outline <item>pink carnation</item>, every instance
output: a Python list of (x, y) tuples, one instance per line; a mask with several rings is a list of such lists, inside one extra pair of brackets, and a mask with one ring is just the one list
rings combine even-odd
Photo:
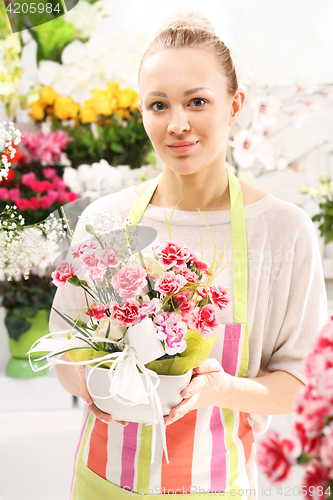
[(176, 273), (185, 277), (188, 282), (194, 283), (198, 283), (199, 281), (198, 275), (194, 272), (187, 268), (183, 269), (181, 269)]
[(137, 295), (142, 295), (145, 287), (147, 286), (147, 282), (146, 278), (147, 274), (144, 268), (138, 265), (131, 266), (127, 266), (118, 271), (111, 279), (112, 285), (120, 296), (127, 299), (129, 298), (133, 298)]
[(187, 331), (187, 324), (181, 321), (177, 313), (173, 312), (172, 313), (162, 312), (155, 319), (155, 324), (157, 328), (157, 337), (161, 340), (165, 342), (165, 351), (167, 354), (172, 355), (183, 352), (186, 348), (187, 345), (185, 339), (185, 335)]
[(319, 460), (313, 459), (306, 466), (305, 475), (304, 475), (301, 483), (302, 485), (302, 491), (306, 491), (306, 498), (314, 500), (322, 500), (324, 495), (317, 495), (317, 488), (324, 485), (330, 478), (330, 473), (329, 469), (322, 464)]
[(333, 423), (331, 423), (329, 429), (329, 433), (325, 433), (325, 437), (322, 439), (321, 444), (322, 444), (320, 448), (320, 457), (324, 466), (328, 467), (328, 468), (333, 470)]
[(82, 266), (85, 277), (89, 280), (102, 282), (104, 279), (106, 271), (106, 268), (95, 266), (88, 267), (84, 265)]
[[(106, 311), (110, 310), (109, 309), (109, 306), (101, 303), (96, 303), (98, 304), (92, 305), (89, 307), (91, 316), (98, 320), (102, 319), (106, 315)], [(85, 311), (85, 314), (89, 315), (89, 310)]]
[(4, 201), (8, 199), (8, 189), (3, 187), (0, 187), (0, 200)]
[(116, 320), (122, 326), (130, 326), (134, 324), (140, 317), (140, 305), (138, 301), (134, 299), (129, 300), (123, 304), (119, 304), (115, 302), (111, 302), (110, 309), (112, 314), (112, 318)]
[(186, 278), (179, 274), (176, 274), (172, 271), (164, 273), (156, 282), (154, 289), (159, 292), (166, 296), (171, 294), (175, 294), (179, 292), (181, 288), (185, 286), (187, 282)]
[(54, 201), (52, 196), (44, 195), (39, 199), (40, 205), (41, 208), (45, 210), (46, 209), (50, 208)]
[(179, 308), (181, 314), (184, 318), (188, 317), (191, 312), (193, 311), (194, 307), (194, 302), (190, 300), (191, 296), (191, 294), (189, 290), (182, 290), (184, 291), (178, 293), (178, 294), (174, 295), (173, 299), (176, 303), (178, 308)]
[(35, 182), (36, 178), (35, 173), (33, 172), (28, 172), (30, 173), (23, 174), (21, 178), (21, 184), (24, 185), (31, 187), (31, 185)]
[(148, 302), (144, 302), (141, 306), (140, 311), (141, 319), (143, 319), (150, 314), (155, 315), (161, 310), (162, 306), (162, 305), (158, 298), (154, 298)]
[(216, 285), (218, 286), (210, 286), (208, 289), (208, 294), (213, 304), (219, 308), (221, 310), (227, 309), (231, 304), (231, 300), (229, 296), (228, 291), (220, 285)]
[(208, 338), (212, 336), (216, 331), (221, 324), (217, 316), (215, 307), (209, 304), (202, 307), (203, 308), (196, 307), (188, 318), (188, 322), (189, 326), (199, 332), (203, 338)]
[(51, 277), (53, 278), (53, 284), (58, 287), (63, 285), (66, 283), (67, 279), (71, 277), (71, 276), (75, 276), (78, 271), (78, 266), (74, 263), (69, 263), (66, 261), (62, 261), (57, 267), (55, 271), (51, 273)]
[(16, 188), (12, 188), (14, 189), (10, 189), (9, 192), (8, 196), (9, 200), (15, 203), (20, 197), (20, 189)]
[(300, 441), (296, 436), (290, 435), (281, 440), (280, 441), (278, 432), (271, 430), (269, 430), (264, 438), (260, 442), (257, 454), (257, 462), (259, 467), (267, 476), (271, 484), (273, 484), (284, 481), (290, 476), (292, 464), (296, 463), (296, 459), (301, 455), (302, 450)]
[(69, 137), (65, 131), (61, 130), (57, 130), (56, 132), (51, 132), (46, 135), (41, 131), (37, 134), (29, 132), (25, 132), (22, 138), (22, 142), (25, 147), (27, 160), (39, 161), (46, 165), (57, 164), (60, 160), (64, 150), (69, 142), (73, 141), (73, 139)]
[(309, 439), (306, 434), (304, 426), (304, 420), (303, 416), (298, 416), (296, 420), (294, 421), (293, 426), (294, 432), (300, 440), (302, 444), (303, 451), (313, 454), (312, 455), (318, 456), (320, 448), (321, 440), (321, 435), (316, 437), (313, 439)]
[(52, 168), (44, 168), (43, 173), (44, 177), (52, 179), (56, 174), (56, 169)]
[(183, 242), (181, 245), (172, 241), (167, 241), (166, 243), (160, 244), (155, 244), (152, 248), (154, 252), (159, 258), (159, 263), (163, 269), (167, 270), (174, 266), (180, 267), (184, 267), (189, 260), (190, 256), (190, 251)]
[(35, 210), (39, 208), (40, 204), (38, 199), (37, 198), (33, 196), (34, 197), (30, 198), (29, 203), (29, 207), (31, 210)]
[(195, 266), (199, 271), (205, 274), (208, 274), (209, 272), (210, 266), (204, 261), (200, 259), (196, 252), (192, 251), (190, 253), (190, 257), (189, 262)]
[(22, 198), (20, 198), (16, 200), (15, 203), (18, 209), (18, 210), (22, 211), (27, 209), (29, 206), (29, 200)]
[(116, 267), (121, 263), (118, 259), (118, 254), (117, 250), (111, 247), (108, 247), (98, 252), (98, 257), (100, 262), (103, 266), (110, 267)]

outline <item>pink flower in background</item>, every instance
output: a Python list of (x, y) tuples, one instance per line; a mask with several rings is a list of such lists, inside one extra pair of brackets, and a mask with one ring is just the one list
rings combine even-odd
[(35, 210), (39, 208), (40, 204), (38, 199), (36, 197), (32, 197), (31, 199), (30, 197), (29, 203), (29, 207), (31, 210)]
[[(80, 251), (80, 257), (82, 262), (88, 267), (97, 267), (99, 263), (99, 258), (98, 260), (97, 253), (98, 251), (94, 249), (90, 249), (83, 252), (81, 253)], [(103, 268), (106, 266), (101, 266), (99, 267)]]
[(20, 198), (20, 189), (16, 188), (12, 188), (14, 189), (10, 189), (8, 195), (9, 200), (15, 202)]
[(256, 134), (251, 131), (247, 129), (242, 129), (235, 134), (232, 141), (229, 141), (229, 145), (234, 148), (232, 154), (234, 159), (241, 168), (250, 168), (254, 163), (258, 150), (259, 145), (263, 142), (263, 138), (260, 134)]
[(56, 174), (56, 169), (54, 168), (50, 168), (50, 167), (48, 168), (44, 168), (43, 173), (44, 177), (52, 179)]
[(20, 209), (21, 211), (26, 210), (29, 206), (29, 200), (23, 198), (18, 198), (15, 202), (16, 205), (19, 211)]
[(219, 285), (215, 286), (210, 286), (208, 289), (208, 294), (213, 304), (216, 306), (221, 310), (227, 309), (231, 304), (231, 300), (228, 292), (222, 285)]
[(182, 287), (186, 285), (187, 281), (183, 276), (179, 274), (175, 274), (172, 270), (162, 275), (156, 282), (154, 287), (155, 291), (159, 291), (161, 293), (166, 296), (171, 294), (171, 292), (175, 294), (179, 292)]
[(51, 275), (53, 279), (53, 284), (58, 287), (64, 285), (69, 277), (76, 275), (78, 271), (79, 267), (74, 263), (69, 263), (65, 261), (62, 261), (57, 267), (55, 271), (51, 273)]
[(4, 201), (8, 199), (8, 195), (9, 193), (7, 188), (1, 187), (0, 188), (0, 200)]
[[(101, 303), (96, 303), (98, 304), (92, 305), (89, 307), (91, 316), (98, 320), (102, 319), (106, 314), (106, 310), (107, 312), (109, 310), (109, 306)], [(85, 311), (85, 314), (89, 315), (89, 311)]]
[(84, 242), (79, 244), (77, 248), (77, 250), (79, 253), (81, 255), (93, 249), (96, 250), (97, 250), (97, 245), (92, 241), (88, 243), (86, 243)]
[(21, 184), (24, 185), (31, 187), (31, 185), (35, 182), (36, 178), (35, 174), (34, 172), (30, 172), (26, 174), (24, 174), (22, 175), (21, 180)]
[(146, 278), (147, 274), (145, 270), (141, 266), (137, 265), (127, 266), (120, 270), (113, 276), (111, 281), (112, 285), (120, 296), (127, 299), (133, 298), (137, 295), (142, 295), (144, 288), (148, 285)]
[(45, 190), (44, 186), (43, 181), (36, 180), (30, 184), (31, 189), (36, 193), (41, 193), (45, 191)]
[(47, 195), (43, 195), (39, 200), (41, 209), (47, 209), (52, 205), (54, 201), (53, 201), (52, 197), (51, 197)]
[(214, 305), (209, 304), (202, 307), (202, 310), (198, 307), (195, 308), (189, 317), (188, 322), (189, 326), (199, 332), (203, 338), (208, 338), (212, 336), (216, 331), (220, 325), (220, 321), (217, 316)]
[[(330, 478), (329, 469), (322, 464), (319, 460), (313, 459), (307, 464), (304, 476), (301, 483), (303, 487), (302, 490), (306, 490), (307, 493), (305, 498), (316, 500), (323, 500), (327, 496), (319, 495), (318, 494), (317, 486), (323, 486)], [(324, 491), (326, 489), (324, 486)]]
[(24, 132), (22, 139), (22, 144), (24, 145), (26, 152), (25, 157), (26, 161), (39, 161), (46, 165), (50, 165), (59, 163), (61, 157), (69, 142), (74, 141), (62, 130), (58, 130), (55, 132), (51, 132), (46, 135), (41, 131), (37, 134), (29, 132)]
[(325, 400), (328, 406), (330, 416), (333, 417), (333, 368), (332, 367), (321, 373), (321, 375), (317, 379), (317, 384), (318, 397), (319, 397)]
[(140, 305), (138, 301), (134, 299), (129, 300), (123, 304), (119, 304), (115, 302), (110, 302), (110, 310), (112, 314), (112, 318), (116, 320), (122, 326), (132, 326), (137, 320), (141, 318), (140, 311)]
[(187, 331), (187, 326), (179, 317), (177, 313), (173, 312), (172, 313), (162, 312), (155, 319), (155, 324), (157, 328), (157, 337), (161, 340), (165, 342), (165, 352), (170, 355), (171, 355), (183, 352), (186, 348), (185, 335)]
[(74, 201), (78, 199), (78, 194), (74, 192), (70, 191), (66, 192), (67, 196), (67, 200), (69, 203)]
[(301, 455), (302, 450), (301, 443), (297, 436), (291, 435), (286, 436), (284, 439), (280, 440), (278, 431), (269, 430), (264, 438), (260, 442), (260, 446), (257, 453), (257, 462), (259, 467), (267, 476), (271, 484), (274, 484), (285, 480), (290, 476), (292, 464), (296, 463), (296, 459)]
[(319, 332), (316, 337), (315, 342), (313, 349), (314, 353), (315, 352), (323, 351), (321, 350), (328, 348), (331, 352), (333, 348), (333, 314), (329, 319), (328, 321)]
[(184, 268), (190, 257), (190, 252), (184, 243), (180, 244), (170, 241), (168, 241), (162, 244), (156, 244), (152, 246), (153, 251), (159, 258), (159, 263), (163, 269), (167, 270), (174, 266), (180, 267)]
[(67, 185), (66, 184), (63, 180), (62, 178), (57, 175), (55, 175), (52, 179), (53, 186), (59, 191), (63, 191), (63, 190), (67, 189)]

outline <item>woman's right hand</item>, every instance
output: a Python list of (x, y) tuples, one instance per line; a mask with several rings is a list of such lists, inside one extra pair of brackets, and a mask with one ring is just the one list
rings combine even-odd
[(113, 420), (111, 415), (100, 410), (95, 404), (87, 388), (86, 380), (85, 367), (81, 365), (78, 366), (78, 371), (80, 383), (80, 387), (79, 388), (80, 392), (80, 396), (83, 400), (88, 406), (88, 410), (100, 420), (105, 423), (109, 424), (112, 420), (118, 423), (124, 427), (129, 423), (126, 421)]

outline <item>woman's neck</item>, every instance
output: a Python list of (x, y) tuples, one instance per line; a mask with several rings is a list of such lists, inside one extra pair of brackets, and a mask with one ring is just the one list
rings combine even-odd
[(230, 209), (230, 201), (228, 185), (228, 175), (225, 166), (216, 168), (214, 172), (210, 169), (195, 174), (187, 175), (180, 175), (175, 173), (164, 164), (163, 173), (158, 185), (151, 199), (150, 204), (164, 208), (173, 208), (177, 205), (177, 210), (190, 211), (196, 211), (198, 207), (202, 211), (209, 211), (226, 210)]

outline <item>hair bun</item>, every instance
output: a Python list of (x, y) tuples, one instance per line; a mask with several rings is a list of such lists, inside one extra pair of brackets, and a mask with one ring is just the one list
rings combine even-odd
[(169, 29), (176, 30), (186, 29), (191, 30), (196, 30), (205, 31), (215, 35), (215, 29), (211, 21), (207, 18), (199, 11), (188, 10), (184, 10), (176, 13), (166, 18), (162, 25), (155, 35), (157, 35)]

